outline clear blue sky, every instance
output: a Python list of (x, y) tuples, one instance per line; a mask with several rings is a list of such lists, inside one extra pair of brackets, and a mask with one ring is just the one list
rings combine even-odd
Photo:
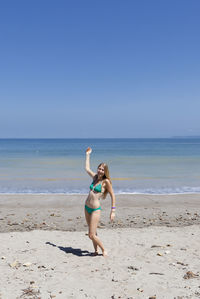
[(9, 0), (0, 2), (0, 134), (0, 138), (87, 137), (166, 137), (177, 135), (200, 135), (200, 0), (170, 0), (166, 1), (156, 0), (89, 0), (60, 0), (56, 1), (48, 0)]

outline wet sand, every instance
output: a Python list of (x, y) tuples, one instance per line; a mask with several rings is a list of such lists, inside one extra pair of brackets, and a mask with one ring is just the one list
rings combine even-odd
[[(0, 195), (0, 232), (21, 231), (28, 231), (36, 229), (48, 230), (81, 231), (85, 230), (86, 225), (84, 215), (84, 203), (87, 195), (67, 195), (49, 194), (43, 195), (37, 194), (25, 195), (27, 194), (17, 194), (13, 195)], [(110, 223), (109, 219), (110, 207), (111, 204), (109, 196), (106, 200), (101, 200), (102, 209), (100, 226), (108, 228), (139, 228), (151, 226), (185, 226), (189, 225), (200, 224), (200, 194), (188, 194), (186, 195), (120, 195), (116, 196), (116, 218), (114, 223)]]

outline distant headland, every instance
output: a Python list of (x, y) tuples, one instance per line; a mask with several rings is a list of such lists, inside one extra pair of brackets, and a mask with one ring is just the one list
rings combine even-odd
[(200, 135), (195, 135), (197, 136), (173, 136), (170, 138), (188, 138), (192, 139), (196, 138), (200, 138)]

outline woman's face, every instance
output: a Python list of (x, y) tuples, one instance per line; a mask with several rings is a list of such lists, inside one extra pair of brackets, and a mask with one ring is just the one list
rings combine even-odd
[(97, 170), (98, 177), (103, 177), (104, 175), (104, 169), (103, 165), (100, 165)]

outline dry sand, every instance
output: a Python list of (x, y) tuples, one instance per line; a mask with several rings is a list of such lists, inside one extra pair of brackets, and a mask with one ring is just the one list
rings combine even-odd
[(130, 298), (138, 299), (142, 298), (171, 299), (200, 298), (200, 256), (199, 252), (200, 204), (200, 195), (170, 195), (166, 196), (152, 195), (123, 195), (117, 196), (117, 217), (113, 224), (109, 223), (110, 200), (102, 201), (103, 209), (100, 227), (98, 233), (108, 251), (109, 255), (107, 259), (100, 255), (96, 257), (91, 257), (92, 243), (88, 238), (83, 212), (85, 195), (76, 196), (56, 195), (0, 195), (0, 221), (1, 227), (0, 244), (0, 299), (25, 298), (103, 298)]

